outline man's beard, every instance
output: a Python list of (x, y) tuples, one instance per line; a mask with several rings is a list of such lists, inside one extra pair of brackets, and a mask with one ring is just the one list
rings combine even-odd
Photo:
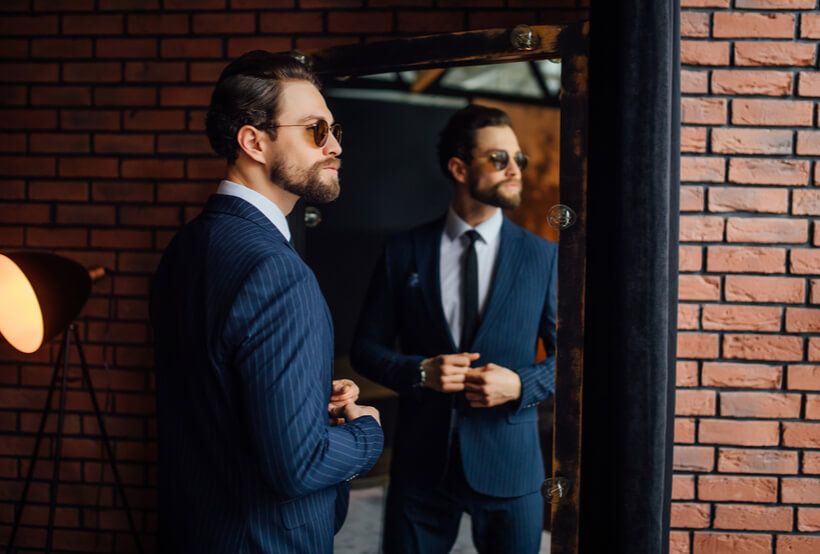
[(339, 168), (341, 164), (340, 160), (333, 158), (326, 158), (305, 169), (301, 169), (289, 166), (284, 159), (278, 160), (271, 166), (270, 177), (272, 181), (288, 191), (299, 196), (307, 202), (321, 204), (332, 202), (339, 196), (340, 192), (338, 173), (331, 173), (323, 176), (322, 173), (327, 166)]
[(507, 192), (503, 187), (508, 183), (517, 181), (520, 185), (520, 180), (516, 179), (506, 179), (485, 188), (479, 189), (477, 183), (477, 179), (471, 179), (469, 186), (470, 195), (475, 199), (483, 203), (505, 209), (515, 209), (521, 204), (521, 190), (520, 188), (514, 193)]

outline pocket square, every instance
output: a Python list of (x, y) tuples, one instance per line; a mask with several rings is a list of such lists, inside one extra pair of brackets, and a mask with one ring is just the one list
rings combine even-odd
[(419, 277), (418, 273), (413, 272), (409, 276), (407, 282), (407, 286), (410, 287), (419, 287), (420, 283)]

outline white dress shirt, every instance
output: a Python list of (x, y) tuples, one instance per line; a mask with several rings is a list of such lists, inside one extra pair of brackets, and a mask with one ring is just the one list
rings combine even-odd
[[(463, 311), (462, 307), (463, 287), (462, 275), (464, 259), (470, 242), (464, 233), (472, 228), (455, 213), (451, 207), (448, 212), (441, 239), (440, 254), (440, 284), (442, 305), (446, 319), (455, 343), (460, 348), (459, 342), (463, 325)], [(475, 243), (478, 265), (479, 314), (483, 314), (491, 286), (500, 244), (500, 230), (504, 219), (500, 207), (491, 217), (474, 228), (480, 236)]]
[(228, 180), (222, 180), (216, 192), (216, 193), (240, 198), (251, 204), (266, 216), (286, 239), (290, 242), (291, 235), (286, 217), (277, 204), (261, 194), (246, 186), (235, 183)]

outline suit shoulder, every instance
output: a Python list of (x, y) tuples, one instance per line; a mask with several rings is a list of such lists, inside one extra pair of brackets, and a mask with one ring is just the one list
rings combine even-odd
[(541, 252), (545, 253), (551, 257), (557, 254), (557, 243), (553, 241), (544, 238), (516, 224), (513, 224), (515, 228), (519, 231), (527, 247), (537, 252)]
[(443, 226), (443, 218), (437, 218), (437, 219), (394, 234), (389, 237), (387, 241), (387, 247), (391, 249), (399, 248), (399, 249), (411, 246), (418, 237), (423, 237), (428, 236), (432, 233), (440, 233)]

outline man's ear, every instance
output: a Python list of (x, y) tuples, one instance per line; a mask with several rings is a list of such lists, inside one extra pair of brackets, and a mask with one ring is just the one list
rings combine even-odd
[(263, 141), (266, 135), (266, 133), (250, 125), (245, 125), (238, 130), (237, 135), (237, 141), (240, 148), (250, 158), (262, 164), (266, 164)]
[(448, 162), (448, 170), (455, 181), (459, 183), (465, 183), (467, 179), (468, 168), (466, 163), (461, 159), (457, 157), (451, 157)]

